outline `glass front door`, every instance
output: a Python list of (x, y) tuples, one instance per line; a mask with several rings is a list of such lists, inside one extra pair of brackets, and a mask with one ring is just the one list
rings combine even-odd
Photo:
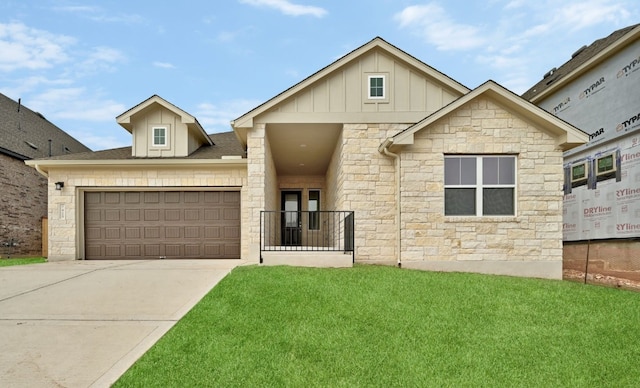
[(302, 227), (301, 212), (301, 192), (294, 192), (288, 191), (286, 192), (282, 192), (282, 218), (281, 222), (282, 226), (281, 243), (286, 246), (301, 246), (301, 231)]

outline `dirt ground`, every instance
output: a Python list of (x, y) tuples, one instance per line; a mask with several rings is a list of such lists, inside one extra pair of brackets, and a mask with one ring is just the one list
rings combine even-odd
[[(593, 284), (625, 289), (640, 292), (640, 281), (637, 281), (611, 276), (595, 273), (589, 273), (587, 276), (587, 284)], [(566, 280), (584, 283), (585, 279), (585, 273), (581, 271), (566, 269), (563, 272), (563, 279)]]

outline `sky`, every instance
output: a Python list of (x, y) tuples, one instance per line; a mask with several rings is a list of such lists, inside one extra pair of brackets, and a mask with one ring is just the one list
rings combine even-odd
[(4, 0), (0, 5), (0, 92), (32, 109), (94, 150), (131, 146), (131, 135), (116, 123), (117, 116), (156, 94), (196, 117), (208, 133), (231, 131), (230, 121), (247, 112), (378, 36), (466, 86), (472, 89), (491, 79), (520, 95), (532, 86), (548, 71), (566, 62), (576, 50), (621, 28), (640, 22), (640, 2), (636, 0), (464, 0), (431, 1), (427, 0), (208, 0), (156, 1)]

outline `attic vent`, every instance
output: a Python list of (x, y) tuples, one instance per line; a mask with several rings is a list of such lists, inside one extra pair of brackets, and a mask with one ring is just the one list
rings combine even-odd
[(543, 79), (545, 79), (554, 74), (557, 69), (556, 67), (552, 68), (551, 70), (544, 74)]
[(579, 54), (587, 48), (587, 45), (583, 45), (583, 46), (573, 53), (571, 56), (572, 59), (579, 55)]
[(28, 141), (25, 141), (25, 143), (33, 149), (36, 150), (39, 148), (34, 144)]

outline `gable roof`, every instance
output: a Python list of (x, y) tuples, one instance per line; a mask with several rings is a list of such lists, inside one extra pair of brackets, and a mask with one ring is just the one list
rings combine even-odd
[(462, 94), (468, 93), (469, 89), (456, 81), (379, 37), (376, 37), (367, 43), (352, 51), (298, 83), (236, 119), (231, 122), (231, 126), (235, 129), (252, 127), (253, 123), (253, 118), (264, 112), (311, 85), (320, 79), (360, 57), (364, 54), (375, 49), (381, 49), (389, 54), (398, 58), (429, 75), (440, 82), (447, 87)]
[(545, 97), (550, 95), (556, 90), (570, 82), (605, 60), (609, 57), (640, 38), (640, 24), (636, 24), (616, 31), (606, 37), (595, 41), (590, 46), (584, 46), (574, 53), (571, 59), (558, 68), (550, 71), (541, 80), (522, 95), (523, 98), (534, 103), (542, 101)]
[(159, 105), (179, 116), (180, 116), (182, 123), (187, 125), (188, 129), (195, 132), (204, 142), (211, 145), (213, 144), (206, 132), (194, 116), (193, 116), (157, 95), (154, 95), (116, 117), (117, 123), (131, 133), (133, 129), (132, 118), (141, 112), (154, 105)]
[(0, 153), (22, 160), (90, 151), (90, 149), (46, 119), (42, 114), (34, 111), (0, 93)]
[(388, 139), (381, 145), (380, 149), (393, 145), (402, 145), (413, 144), (415, 133), (425, 128), (476, 98), (483, 96), (488, 97), (506, 107), (511, 111), (523, 117), (557, 136), (563, 149), (569, 149), (588, 142), (588, 134), (527, 101), (493, 81), (489, 80), (475, 89), (405, 130)]

